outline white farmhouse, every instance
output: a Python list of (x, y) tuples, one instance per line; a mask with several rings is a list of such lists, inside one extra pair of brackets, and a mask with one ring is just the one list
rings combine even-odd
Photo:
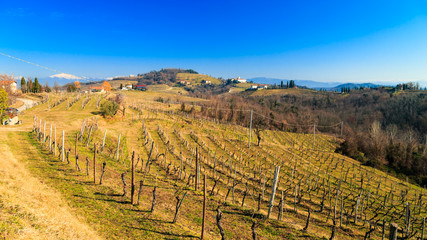
[(236, 81), (238, 81), (240, 83), (245, 83), (248, 81), (246, 79), (240, 78), (240, 75), (238, 78), (234, 78), (231, 80)]

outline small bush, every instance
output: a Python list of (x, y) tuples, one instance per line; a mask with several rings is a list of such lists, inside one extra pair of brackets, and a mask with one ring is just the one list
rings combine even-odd
[(107, 116), (111, 117), (115, 115), (117, 112), (119, 108), (119, 105), (115, 102), (108, 100), (101, 104), (101, 109), (100, 109), (102, 116), (107, 117)]

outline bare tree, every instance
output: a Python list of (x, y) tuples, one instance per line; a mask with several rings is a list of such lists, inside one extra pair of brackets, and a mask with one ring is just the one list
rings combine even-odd
[(392, 144), (393, 144), (397, 134), (398, 129), (396, 125), (395, 124), (391, 124), (386, 127), (386, 132), (389, 139), (391, 143)]
[(1, 74), (0, 75), (0, 82), (2, 82), (1, 86), (0, 87), (4, 88), (5, 90), (8, 94), (8, 104), (11, 105), (15, 103), (17, 95), (16, 88), (16, 83), (15, 79), (13, 75)]
[(53, 89), (55, 93), (58, 93), (60, 88), (60, 86), (55, 80), (54, 82)]
[(115, 102), (120, 105), (124, 104), (125, 100), (125, 96), (122, 94), (120, 93), (116, 95), (114, 99)]
[(380, 141), (382, 133), (381, 126), (381, 125), (376, 119), (372, 124), (370, 128), (370, 135), (373, 140), (376, 146), (377, 145), (378, 145)]

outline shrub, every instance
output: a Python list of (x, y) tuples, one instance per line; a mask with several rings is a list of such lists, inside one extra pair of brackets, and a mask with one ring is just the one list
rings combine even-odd
[(102, 116), (106, 117), (107, 116), (111, 117), (115, 115), (117, 112), (119, 108), (119, 105), (115, 102), (108, 100), (101, 104), (101, 109), (100, 109)]

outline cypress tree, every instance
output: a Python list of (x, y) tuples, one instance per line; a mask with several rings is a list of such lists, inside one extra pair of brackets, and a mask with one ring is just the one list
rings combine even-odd
[(26, 93), (26, 82), (24, 77), (22, 77), (21, 80), (21, 89), (22, 93)]
[(40, 91), (40, 85), (36, 76), (34, 83), (33, 90), (34, 93), (39, 93)]

